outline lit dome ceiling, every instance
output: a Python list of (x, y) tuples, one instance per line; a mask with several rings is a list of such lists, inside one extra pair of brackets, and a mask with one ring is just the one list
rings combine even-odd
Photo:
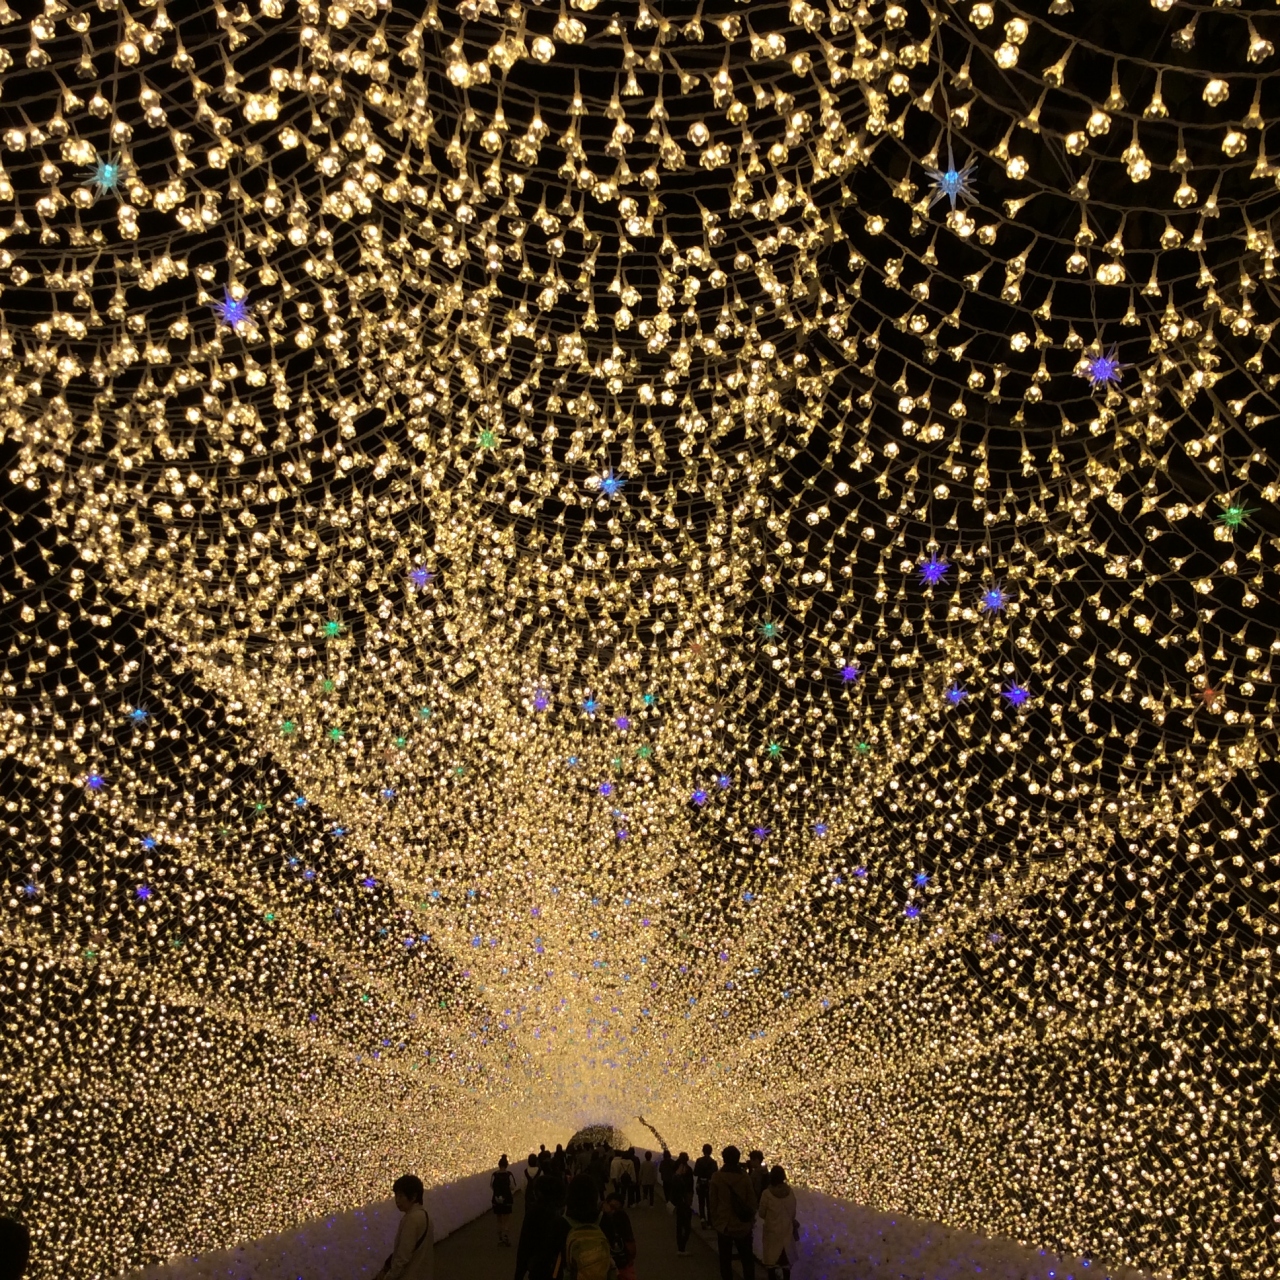
[(1276, 1205), (1274, 1039), (1277, 464), (1272, 452), (1277, 182), (1264, 127), (1278, 106), (1271, 5), (822, 3), (261, 3), (206, 6), (52, 0), (29, 22), (1, 3), (0, 419), (11, 521), (4, 594), (6, 1132), (0, 1194), (37, 1224), (40, 1274), (107, 1275), (174, 1252), (199, 1252), (377, 1195), (406, 1167), (443, 1179), (590, 1123), (647, 1120), (675, 1143), (748, 1140), (821, 1189), (977, 1230), (1162, 1271), (1269, 1275)]

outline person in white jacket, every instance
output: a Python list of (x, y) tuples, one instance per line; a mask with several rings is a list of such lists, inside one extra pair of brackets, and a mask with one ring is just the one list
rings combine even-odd
[(423, 1183), (415, 1175), (403, 1175), (392, 1185), (396, 1208), (403, 1214), (396, 1236), (392, 1253), (373, 1280), (433, 1280), (434, 1237), (432, 1225), (423, 1205)]
[(798, 1238), (798, 1224), (796, 1220), (797, 1201), (794, 1192), (787, 1183), (784, 1168), (776, 1164), (769, 1173), (769, 1184), (759, 1198), (758, 1216), (763, 1220), (762, 1259), (767, 1269), (768, 1280), (790, 1280), (791, 1261), (788, 1252), (793, 1240)]

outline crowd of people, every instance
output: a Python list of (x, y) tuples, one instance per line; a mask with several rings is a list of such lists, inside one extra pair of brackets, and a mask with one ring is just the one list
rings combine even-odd
[[(515, 1280), (635, 1280), (636, 1240), (629, 1210), (658, 1208), (660, 1199), (673, 1215), (677, 1253), (687, 1257), (694, 1213), (716, 1234), (721, 1280), (731, 1280), (734, 1255), (740, 1260), (743, 1280), (754, 1280), (756, 1261), (753, 1244), (754, 1222), (762, 1219), (762, 1258), (770, 1280), (789, 1280), (793, 1241), (799, 1238), (795, 1195), (780, 1164), (766, 1169), (763, 1152), (751, 1151), (745, 1165), (736, 1146), (725, 1147), (718, 1163), (707, 1143), (697, 1159), (663, 1149), (656, 1160), (652, 1151), (620, 1150), (599, 1143), (531, 1152), (524, 1171), (526, 1198), (524, 1219), (516, 1251)], [(500, 1243), (509, 1243), (507, 1227), (514, 1199), (515, 1178), (504, 1156), (493, 1176), (493, 1205)]]

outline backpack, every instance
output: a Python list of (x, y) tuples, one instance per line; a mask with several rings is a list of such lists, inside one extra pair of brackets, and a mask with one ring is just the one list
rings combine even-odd
[(565, 1265), (562, 1275), (568, 1280), (617, 1280), (617, 1270), (613, 1262), (608, 1238), (597, 1224), (574, 1226), (568, 1233), (564, 1249)]

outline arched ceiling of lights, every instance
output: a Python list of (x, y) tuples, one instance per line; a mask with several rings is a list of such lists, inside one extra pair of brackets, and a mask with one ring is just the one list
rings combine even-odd
[(7, 473), (4, 593), (3, 1198), (36, 1224), (40, 1274), (105, 1275), (174, 1252), (197, 1252), (378, 1195), (404, 1166), (441, 1179), (584, 1123), (645, 1119), (680, 1143), (750, 1138), (811, 1184), (885, 1207), (1173, 1273), (1268, 1277), (1274, 1265), (1275, 633), (1275, 178), (1265, 127), (1276, 107), (1273, 5), (1071, 3), (557, 4), (49, 0), (35, 17), (2, 4), (0, 392)]

